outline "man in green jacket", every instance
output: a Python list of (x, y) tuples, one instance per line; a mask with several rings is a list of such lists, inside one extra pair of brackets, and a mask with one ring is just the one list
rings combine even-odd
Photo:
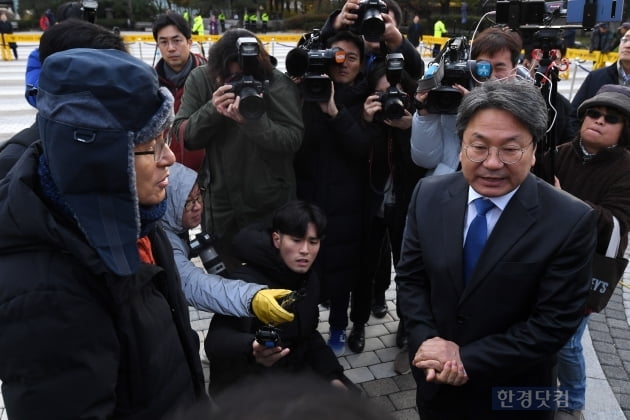
[(229, 30), (210, 48), (208, 64), (194, 69), (188, 77), (180, 108), (176, 116), (173, 132), (190, 150), (205, 148), (206, 156), (200, 175), (200, 185), (204, 187), (204, 228), (218, 237), (217, 248), (228, 268), (237, 262), (230, 259), (231, 254), (230, 247), (232, 237), (243, 227), (257, 221), (266, 220), (276, 208), (295, 197), (295, 176), (293, 168), (293, 155), (301, 146), (303, 135), (303, 126), (298, 89), (292, 81), (274, 67), (260, 40), (256, 39), (259, 51), (251, 73), (257, 81), (269, 80), (269, 85), (262, 95), (264, 114), (258, 118), (246, 119), (240, 109), (243, 99), (240, 95), (233, 92), (232, 87), (244, 71), (237, 57), (237, 38), (254, 37), (251, 32), (241, 29)]
[(199, 11), (195, 16), (193, 20), (192, 33), (194, 35), (203, 35), (205, 34), (205, 30), (202, 16), (201, 15)]
[[(434, 25), (434, 37), (439, 38), (443, 37), (443, 34), (447, 32), (445, 25), (442, 20), (438, 18)], [(441, 46), (440, 44), (434, 44), (433, 55), (433, 57), (436, 57), (439, 53)]]

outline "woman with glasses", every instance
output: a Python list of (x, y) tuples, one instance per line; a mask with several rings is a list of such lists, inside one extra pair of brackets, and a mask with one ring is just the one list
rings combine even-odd
[[(628, 232), (630, 228), (630, 150), (630, 88), (617, 85), (604, 85), (594, 97), (583, 102), (578, 109), (578, 117), (581, 121), (579, 136), (572, 142), (560, 146), (554, 156), (553, 166), (556, 186), (583, 200), (593, 208), (597, 216), (597, 252), (604, 255), (608, 247), (615, 222), (619, 225), (620, 243), (617, 256), (622, 257), (627, 245)], [(585, 364), (582, 352), (581, 340), (590, 312), (589, 308), (577, 331), (558, 353), (558, 375), (561, 386), (568, 388), (568, 411), (559, 413), (555, 419), (579, 419), (585, 402), (586, 380)]]
[[(189, 239), (189, 230), (200, 225), (203, 211), (203, 193), (197, 182), (197, 172), (179, 163), (174, 163), (170, 170), (169, 183), (167, 187), (167, 203), (166, 212), (162, 220), (162, 224), (173, 250), (176, 266), (181, 279), (183, 292), (190, 305), (200, 310), (241, 317), (257, 316), (265, 323), (272, 321), (276, 324), (293, 320), (293, 315), (286, 311), (274, 299), (288, 294), (291, 290), (268, 289), (265, 285), (224, 278), (225, 273), (210, 273), (194, 264), (190, 259), (192, 255)], [(213, 245), (206, 243), (199, 247), (206, 249)], [(215, 268), (221, 261), (216, 261)]]

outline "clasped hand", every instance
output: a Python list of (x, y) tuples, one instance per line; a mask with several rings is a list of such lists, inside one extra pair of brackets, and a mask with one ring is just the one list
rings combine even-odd
[(423, 342), (416, 353), (412, 362), (415, 367), (424, 370), (427, 382), (433, 382), (458, 386), (465, 384), (469, 380), (460, 357), (459, 346), (455, 343), (438, 337), (434, 337)]

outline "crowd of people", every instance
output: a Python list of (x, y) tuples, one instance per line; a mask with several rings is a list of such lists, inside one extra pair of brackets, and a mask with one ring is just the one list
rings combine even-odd
[[(387, 417), (361, 402), (359, 389), (346, 375), (336, 356), (364, 351), (367, 319), (386, 316), (385, 294), (394, 264), (397, 289), (398, 344), (417, 384), (416, 405), (422, 419), (580, 419), (585, 400), (585, 371), (580, 340), (590, 312), (586, 305), (594, 253), (603, 254), (617, 237), (616, 257), (624, 256), (630, 224), (630, 68), (630, 32), (619, 38), (619, 62), (590, 74), (571, 103), (562, 97), (551, 114), (538, 86), (516, 71), (524, 41), (517, 32), (498, 26), (485, 28), (473, 42), (469, 57), (491, 68), (487, 80), (445, 87), (448, 94), (418, 83), (433, 78), (417, 49), (423, 32), (416, 15), (406, 38), (401, 31), (402, 13), (395, 0), (385, 0), (375, 29), (361, 24), (364, 2), (348, 0), (317, 31), (312, 48), (327, 51), (321, 74), (287, 75), (276, 68), (277, 62), (250, 29), (226, 29), (205, 56), (191, 52), (192, 35), (205, 31), (199, 13), (191, 22), (173, 11), (158, 15), (152, 31), (161, 57), (153, 68), (128, 53), (120, 36), (79, 17), (60, 17), (45, 31), (28, 72), (26, 98), (38, 111), (36, 122), (0, 148), (0, 377), (8, 418), (92, 418), (175, 419), (246, 418), (244, 399), (283, 391), (287, 409), (268, 418), (320, 418), (347, 411), (347, 418)], [(539, 411), (517, 406), (508, 412), (492, 403), (513, 388), (556, 390), (558, 381), (568, 391), (567, 404)], [(209, 388), (205, 389), (197, 334), (191, 329), (187, 306), (214, 313), (203, 347), (210, 364)], [(320, 304), (330, 307), (328, 334), (318, 331)], [(557, 134), (553, 148), (541, 150), (551, 129)], [(440, 65), (445, 50), (437, 52), (433, 64)], [(313, 400), (327, 413), (315, 416)], [(433, 29), (441, 35), (447, 30), (441, 21)], [(199, 255), (204, 268), (191, 261)]]

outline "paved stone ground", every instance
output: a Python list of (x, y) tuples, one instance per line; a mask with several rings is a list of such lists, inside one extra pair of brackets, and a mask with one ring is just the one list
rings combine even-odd
[[(600, 313), (592, 314), (589, 321), (589, 328), (593, 345), (606, 378), (626, 418), (630, 420), (630, 273), (626, 270), (623, 281), (626, 286), (621, 285), (617, 287), (607, 307)], [(626, 250), (626, 258), (630, 258), (630, 251)]]

